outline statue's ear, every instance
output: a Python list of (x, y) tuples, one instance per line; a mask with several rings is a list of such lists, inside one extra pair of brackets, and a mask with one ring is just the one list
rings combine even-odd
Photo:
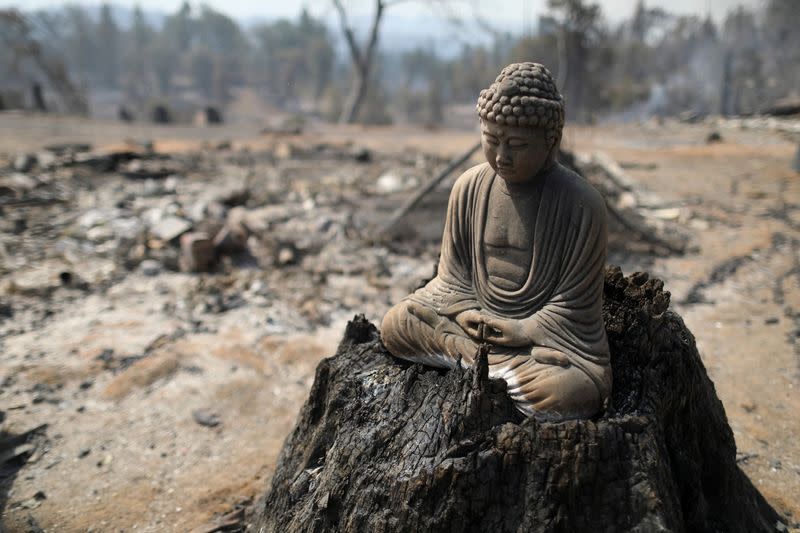
[(551, 161), (556, 161), (560, 150), (560, 145), (562, 137), (562, 133), (560, 132), (556, 134), (551, 146), (550, 147), (547, 160)]

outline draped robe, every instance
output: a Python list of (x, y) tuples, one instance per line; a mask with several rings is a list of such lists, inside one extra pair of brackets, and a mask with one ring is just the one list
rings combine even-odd
[[(532, 344), (519, 348), (493, 347), (489, 356), (490, 375), (503, 378), (508, 382), (510, 394), (523, 412), (559, 418), (587, 417), (597, 412), (610, 393), (611, 381), (608, 345), (601, 313), (603, 280), (607, 235), (605, 200), (584, 179), (557, 163), (537, 176), (535, 184), (538, 203), (527, 279), (514, 291), (493, 285), (487, 272), (484, 234), (488, 213), (493, 208), (489, 200), (494, 180), (500, 179), (487, 162), (469, 170), (456, 181), (450, 196), (438, 270), (435, 278), (391, 309), (382, 322), (382, 337), (387, 347), (395, 356), (436, 366), (453, 367), (459, 360), (465, 365), (470, 363), (476, 346), (452, 320), (467, 309), (478, 309), (498, 317), (522, 321)], [(432, 310), (440, 319), (438, 325), (424, 322), (409, 312), (409, 304)], [(536, 353), (549, 350), (562, 354), (569, 363), (552, 365), (536, 361)]]

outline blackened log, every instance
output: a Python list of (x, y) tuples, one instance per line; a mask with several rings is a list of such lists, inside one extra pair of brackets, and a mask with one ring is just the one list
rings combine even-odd
[(376, 328), (361, 316), (349, 323), (336, 355), (319, 363), (311, 393), (294, 429), (284, 444), (269, 491), (256, 505), (253, 532), (388, 531), (567, 531), (774, 532), (780, 519), (736, 464), (735, 442), (723, 408), (696, 349), (694, 338), (679, 316), (668, 309), (670, 299), (661, 282), (639, 272), (626, 278), (617, 267), (606, 271), (604, 314), (611, 350), (614, 376), (613, 393), (605, 412), (596, 419), (549, 423), (524, 418), (515, 410), (502, 381), (487, 379), (481, 369), (438, 371), (394, 359), (381, 344)]

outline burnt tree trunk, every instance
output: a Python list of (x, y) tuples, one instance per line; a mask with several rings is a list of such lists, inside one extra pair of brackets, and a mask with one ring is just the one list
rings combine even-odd
[(253, 532), (360, 531), (598, 531), (749, 532), (774, 531), (780, 519), (737, 466), (734, 440), (722, 405), (700, 359), (692, 336), (679, 316), (668, 310), (669, 293), (663, 291), (663, 283), (639, 272), (627, 278), (615, 267), (606, 272), (604, 314), (611, 349), (614, 377), (613, 394), (605, 413), (596, 419), (549, 423), (524, 418), (515, 410), (502, 381), (488, 380), (484, 369), (439, 371), (396, 360), (382, 347), (376, 328), (360, 316), (349, 324), (336, 356), (320, 362), (309, 398), (281, 452), (270, 490), (256, 505)]

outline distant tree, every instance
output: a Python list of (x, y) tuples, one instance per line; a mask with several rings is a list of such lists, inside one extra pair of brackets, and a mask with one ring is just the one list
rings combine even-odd
[(256, 45), (252, 62), (254, 66), (252, 76), (259, 85), (263, 87), (274, 101), (280, 105), (291, 103), (295, 104), (304, 96), (311, 98), (316, 107), (331, 82), (335, 57), (333, 43), (324, 24), (303, 10), (296, 22), (285, 19), (256, 26), (253, 31), (254, 40)]
[(723, 25), (722, 34), (722, 41), (725, 47), (723, 86), (721, 113), (727, 115), (738, 115), (744, 112), (754, 112), (762, 104), (764, 81), (761, 69), (762, 63), (759, 53), (761, 46), (755, 14), (740, 6), (728, 14)]
[(236, 60), (235, 55), (244, 51), (248, 44), (246, 39), (238, 25), (234, 20), (220, 12), (213, 9), (207, 5), (203, 5), (199, 17), (196, 22), (195, 31), (198, 42), (202, 43), (212, 54), (227, 55), (229, 60)]
[(307, 36), (303, 45), (305, 53), (304, 61), (308, 79), (313, 91), (313, 97), (316, 101), (323, 94), (328, 83), (330, 83), (335, 57), (335, 53), (327, 26), (323, 22), (312, 18), (305, 7), (301, 12), (298, 24), (299, 30), (303, 35)]
[(83, 7), (76, 5), (68, 5), (65, 9), (66, 18), (65, 22), (68, 29), (65, 46), (68, 61), (80, 74), (87, 81), (94, 74), (97, 61), (95, 55), (96, 46), (94, 41), (95, 35), (94, 26), (87, 12)]
[(630, 22), (626, 25), (628, 30), (627, 34), (623, 31), (619, 37), (619, 45), (623, 48), (620, 52), (622, 69), (621, 74), (635, 83), (644, 83), (647, 79), (649, 67), (653, 55), (658, 51), (651, 46), (651, 39), (655, 30), (659, 29), (669, 18), (665, 11), (660, 8), (650, 8), (645, 5), (644, 0), (638, 0), (637, 4)]
[(233, 85), (233, 81), (239, 77), (238, 65), (231, 62), (223, 56), (219, 55), (214, 55), (212, 69), (212, 76), (211, 97), (215, 102), (220, 103), (227, 102), (231, 96), (230, 92)]
[[(63, 38), (68, 33), (60, 31), (64, 25), (63, 18), (40, 13), (36, 17), (34, 22), (15, 9), (0, 9), (0, 77), (3, 82), (6, 77), (23, 85), (28, 85), (31, 89), (38, 107), (44, 108), (41, 80), (40, 75), (45, 78), (49, 89), (57, 95), (63, 104), (63, 109), (69, 112), (84, 114), (88, 111), (87, 102), (84, 92), (76, 87), (72, 80), (69, 69), (62, 60), (64, 53)], [(34, 25), (43, 25), (47, 29), (53, 28), (51, 35), (57, 37), (62, 46), (54, 48), (48, 43), (37, 38)], [(23, 67), (27, 62), (35, 66), (33, 71)]]
[(559, 84), (568, 102), (567, 113), (574, 117), (585, 118), (587, 112), (594, 107), (590, 99), (600, 94), (598, 84), (602, 84), (603, 70), (611, 64), (610, 50), (604, 41), (606, 37), (600, 5), (587, 3), (583, 0), (548, 0), (548, 5), (558, 16), (558, 46), (559, 58), (556, 70)]
[(140, 6), (137, 4), (134, 9), (132, 22), (129, 35), (129, 49), (143, 58), (154, 32), (146, 20)]
[(397, 102), (409, 121), (432, 125), (440, 123), (443, 118), (444, 93), (449, 83), (445, 83), (444, 71), (448, 70), (450, 65), (440, 60), (435, 53), (433, 45), (426, 48), (420, 47), (402, 53), (399, 59), (398, 80), (394, 83), (398, 87), (392, 92), (393, 99)]
[(150, 88), (149, 78), (150, 56), (150, 48), (154, 34), (153, 30), (147, 22), (139, 5), (136, 5), (133, 12), (132, 23), (127, 35), (124, 61), (125, 65), (125, 86), (129, 97), (141, 103), (146, 99)]
[[(405, 0), (373, 0), (374, 6), (369, 30), (366, 38), (361, 42), (357, 39), (346, 9), (341, 0), (332, 0), (333, 5), (337, 12), (341, 31), (345, 39), (350, 58), (352, 69), (352, 81), (350, 91), (346, 100), (339, 122), (344, 123), (352, 123), (358, 120), (361, 108), (364, 104), (369, 92), (370, 84), (380, 79), (373, 74), (373, 64), (377, 51), (380, 29), (385, 13), (387, 9)], [(428, 0), (428, 5), (445, 3), (445, 0)], [(373, 103), (377, 101), (376, 97), (381, 91), (377, 88), (373, 93)]]
[(555, 72), (558, 72), (559, 62), (559, 42), (560, 36), (558, 30), (547, 29), (547, 25), (540, 22), (540, 28), (545, 28), (545, 31), (540, 30), (537, 34), (519, 39), (515, 44), (511, 53), (511, 60), (515, 62), (532, 61), (542, 63)]
[(430, 127), (437, 127), (442, 125), (444, 121), (444, 105), (443, 86), (445, 85), (440, 74), (435, 73), (431, 76), (426, 96), (425, 109), (426, 113), (425, 124)]
[(327, 34), (321, 35), (314, 33), (315, 36), (308, 45), (306, 55), (306, 63), (311, 80), (313, 91), (313, 97), (316, 102), (324, 93), (331, 80), (335, 58), (335, 53), (330, 40)]
[[(476, 99), (480, 91), (488, 85), (497, 75), (501, 66), (491, 59), (490, 54), (484, 47), (465, 44), (462, 48), (460, 55), (452, 61), (449, 69), (453, 98), (460, 101), (470, 101)], [(528, 61), (531, 56), (526, 56)]]
[(110, 5), (107, 3), (103, 3), (100, 13), (100, 20), (97, 26), (97, 67), (101, 83), (110, 88), (116, 87), (118, 83), (120, 54), (120, 49), (121, 45), (119, 29), (113, 17)]
[(184, 1), (178, 11), (174, 14), (166, 18), (161, 34), (177, 54), (183, 54), (189, 51), (195, 30), (195, 24), (192, 18), (192, 10), (189, 2)]
[[(359, 43), (350, 22), (346, 9), (340, 0), (331, 0), (339, 16), (340, 27), (346, 41), (352, 65), (353, 81), (341, 115), (339, 121), (343, 123), (351, 123), (356, 121), (367, 96), (372, 77), (373, 62), (377, 49), (380, 28), (386, 9), (402, 0), (374, 0), (374, 9), (371, 23), (367, 38), (363, 43)], [(377, 95), (371, 102), (377, 101)], [(376, 95), (380, 91), (372, 91)]]
[(197, 47), (192, 52), (190, 58), (190, 65), (192, 77), (195, 87), (199, 89), (206, 98), (210, 98), (213, 96), (214, 78), (214, 56), (209, 50), (203, 47)]
[(797, 96), (800, 86), (800, 11), (797, 0), (769, 0), (766, 7), (764, 33), (767, 38), (768, 49), (764, 55), (765, 62), (771, 63), (770, 74), (774, 84), (773, 97), (778, 98), (793, 93)]
[(149, 52), (149, 65), (153, 72), (160, 97), (167, 96), (171, 93), (173, 76), (180, 65), (180, 55), (177, 49), (170, 46), (168, 38), (162, 32), (155, 40)]
[(720, 81), (723, 77), (719, 38), (719, 33), (712, 19), (688, 15), (672, 16), (661, 38), (652, 45), (656, 51), (650, 58), (648, 69), (650, 79), (664, 89), (665, 113), (675, 113), (686, 110), (709, 113), (718, 111), (720, 98)]
[(401, 57), (401, 63), (403, 74), (403, 81), (407, 87), (412, 87), (421, 82), (425, 83), (435, 77), (440, 68), (440, 64), (432, 47), (426, 48), (419, 47), (404, 53)]

